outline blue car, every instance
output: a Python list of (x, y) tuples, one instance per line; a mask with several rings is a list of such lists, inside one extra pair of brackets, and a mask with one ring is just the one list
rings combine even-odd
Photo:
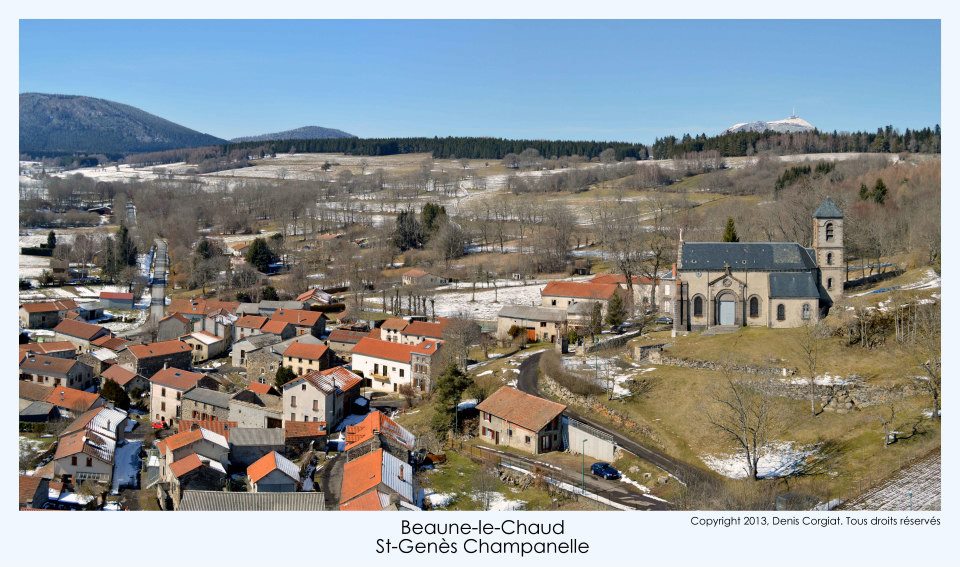
[(608, 480), (618, 480), (622, 477), (618, 470), (608, 463), (603, 462), (599, 462), (591, 465), (591, 470), (592, 474)]

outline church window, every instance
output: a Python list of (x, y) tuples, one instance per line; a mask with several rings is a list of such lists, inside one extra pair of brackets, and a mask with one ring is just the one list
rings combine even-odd
[(700, 296), (695, 296), (693, 302), (693, 313), (694, 317), (703, 317), (703, 298)]
[(827, 288), (828, 290), (832, 290), (833, 288), (833, 278), (828, 278), (827, 281)]
[(749, 317), (754, 318), (759, 317), (759, 299), (756, 297), (751, 297), (749, 303)]
[(785, 307), (783, 304), (779, 304), (778, 306), (777, 304), (777, 320), (780, 321), (784, 321), (785, 319)]
[(826, 261), (827, 265), (833, 265), (833, 253), (827, 253), (826, 257)]
[(805, 320), (809, 320), (811, 316), (811, 312), (810, 305), (805, 303), (802, 307), (802, 318)]
[(825, 233), (826, 241), (830, 242), (834, 240), (834, 230), (833, 223), (827, 223), (825, 226)]

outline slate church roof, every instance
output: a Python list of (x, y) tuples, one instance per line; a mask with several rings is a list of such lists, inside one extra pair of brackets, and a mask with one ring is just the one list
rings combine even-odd
[(831, 219), (843, 219), (843, 213), (831, 198), (827, 197), (816, 210), (814, 213), (814, 218)]
[(813, 272), (774, 272), (769, 274), (769, 298), (820, 298), (820, 292)]
[(683, 242), (679, 270), (723, 270), (728, 265), (734, 271), (746, 270), (775, 271), (812, 270), (818, 267), (812, 250), (803, 247), (796, 243), (735, 243), (713, 242)]

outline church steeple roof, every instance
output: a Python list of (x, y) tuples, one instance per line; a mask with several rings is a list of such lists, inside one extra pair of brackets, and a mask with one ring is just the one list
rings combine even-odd
[(824, 200), (816, 210), (813, 215), (814, 218), (829, 219), (843, 219), (843, 213), (830, 197), (824, 198)]

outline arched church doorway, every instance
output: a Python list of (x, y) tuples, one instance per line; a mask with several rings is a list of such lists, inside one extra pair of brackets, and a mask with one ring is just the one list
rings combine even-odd
[(736, 299), (734, 295), (728, 292), (720, 295), (717, 299), (717, 316), (719, 325), (731, 326), (736, 324)]

